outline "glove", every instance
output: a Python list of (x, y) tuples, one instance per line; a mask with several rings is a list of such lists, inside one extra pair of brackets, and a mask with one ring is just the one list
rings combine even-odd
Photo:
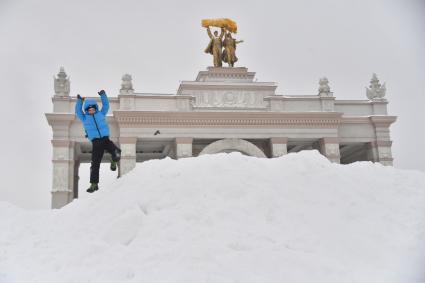
[(77, 97), (78, 99), (83, 100), (85, 99), (83, 98), (78, 94)]
[(106, 94), (104, 90), (101, 90), (97, 93), (101, 96), (102, 95), (105, 95)]

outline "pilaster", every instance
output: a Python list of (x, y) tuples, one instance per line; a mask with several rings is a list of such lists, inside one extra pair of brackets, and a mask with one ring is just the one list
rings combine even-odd
[(270, 147), (270, 154), (272, 158), (275, 157), (279, 157), (287, 154), (287, 145), (288, 139), (283, 137), (273, 137), (269, 139)]
[(137, 138), (133, 137), (120, 137), (119, 139), (121, 151), (121, 158), (119, 168), (120, 172), (120, 176), (124, 175), (131, 171), (131, 170), (135, 168), (136, 164), (136, 148)]
[(330, 161), (336, 163), (340, 163), (340, 159), (339, 142), (338, 138), (332, 137), (325, 137), (319, 140), (319, 146), (321, 154), (322, 154), (327, 157)]
[(178, 159), (188, 157), (192, 157), (192, 150), (193, 138), (187, 137), (177, 137), (175, 140), (175, 148), (176, 158)]
[(369, 144), (369, 150), (368, 154), (371, 161), (375, 162), (379, 162), (384, 165), (393, 166), (393, 160), (391, 148), (392, 142), (390, 139), (390, 125), (396, 121), (396, 117), (392, 116), (372, 116), (370, 118), (374, 126), (376, 139), (375, 141)]
[(52, 140), (53, 150), (53, 160), (52, 158), (53, 166), (52, 195), (52, 208), (60, 208), (71, 202), (76, 196), (75, 191), (78, 190), (78, 163), (75, 159), (75, 142), (67, 140)]
[(393, 160), (391, 148), (392, 144), (392, 141), (375, 141), (368, 144), (368, 159), (374, 162), (378, 162), (382, 164), (382, 165), (391, 166), (393, 165)]

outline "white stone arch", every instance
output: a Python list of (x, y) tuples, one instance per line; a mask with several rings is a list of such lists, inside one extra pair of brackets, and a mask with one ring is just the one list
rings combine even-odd
[(223, 152), (238, 151), (247, 155), (257, 157), (266, 158), (266, 156), (262, 150), (252, 143), (242, 139), (223, 139), (212, 143), (207, 146), (201, 151), (199, 155), (206, 154), (213, 154)]

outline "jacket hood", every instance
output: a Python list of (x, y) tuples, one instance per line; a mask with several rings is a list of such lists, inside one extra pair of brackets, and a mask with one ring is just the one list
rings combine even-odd
[(86, 99), (84, 105), (84, 110), (87, 111), (87, 110), (90, 105), (94, 105), (97, 112), (98, 110), (98, 105), (96, 100), (92, 99)]

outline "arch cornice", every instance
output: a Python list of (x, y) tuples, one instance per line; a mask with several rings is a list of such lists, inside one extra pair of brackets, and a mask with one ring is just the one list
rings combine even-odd
[(296, 128), (337, 128), (341, 120), (342, 113), (336, 112), (296, 112), (292, 113), (272, 112), (173, 112), (151, 111), (114, 111), (114, 116), (121, 127), (156, 127), (161, 126), (184, 127), (210, 127), (239, 128), (243, 127)]

